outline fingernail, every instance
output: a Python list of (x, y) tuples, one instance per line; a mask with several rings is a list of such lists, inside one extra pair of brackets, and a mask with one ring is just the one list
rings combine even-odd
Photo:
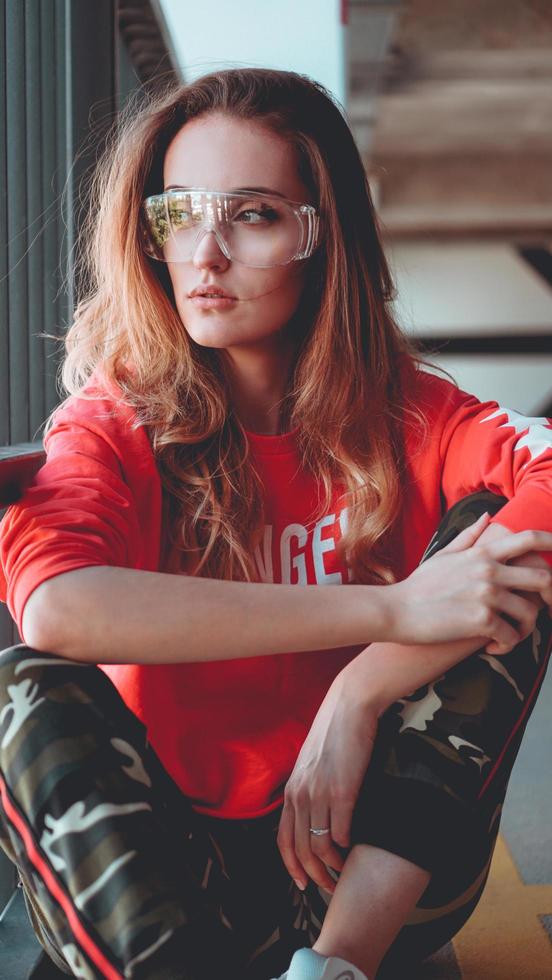
[(305, 885), (297, 879), (293, 878), (295, 879), (293, 879), (298, 888), (302, 891), (304, 891), (305, 887)]

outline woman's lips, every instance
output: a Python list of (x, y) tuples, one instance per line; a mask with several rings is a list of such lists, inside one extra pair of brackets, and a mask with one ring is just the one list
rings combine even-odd
[(206, 309), (223, 310), (229, 308), (238, 301), (236, 298), (227, 296), (221, 296), (209, 297), (202, 295), (197, 295), (192, 297), (191, 298), (191, 302), (200, 309)]

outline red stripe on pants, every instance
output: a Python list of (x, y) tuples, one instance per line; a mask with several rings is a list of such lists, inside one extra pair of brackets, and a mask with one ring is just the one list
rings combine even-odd
[(63, 890), (54, 874), (37, 847), (30, 831), (23, 818), (10, 799), (9, 792), (4, 780), (0, 774), (0, 793), (5, 814), (16, 829), (25, 845), (27, 856), (38, 872), (53, 898), (57, 901), (63, 910), (75, 938), (106, 980), (124, 980), (124, 975), (117, 971), (104, 955), (92, 938), (86, 931), (69, 897)]

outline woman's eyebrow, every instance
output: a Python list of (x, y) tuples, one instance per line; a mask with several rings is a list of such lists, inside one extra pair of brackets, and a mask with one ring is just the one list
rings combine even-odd
[[(244, 187), (234, 188), (227, 193), (248, 192), (257, 192), (277, 196), (285, 200), (287, 196), (271, 188), (262, 187), (253, 187)], [(172, 189), (186, 189), (186, 185), (168, 185), (165, 189), (165, 191)]]
[(258, 187), (247, 187), (235, 188), (235, 192), (255, 192), (264, 193), (277, 196), (285, 199), (285, 195), (280, 192), (270, 188), (260, 186)]

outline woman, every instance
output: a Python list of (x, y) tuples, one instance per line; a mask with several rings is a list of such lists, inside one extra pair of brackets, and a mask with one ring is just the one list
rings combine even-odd
[[(68, 334), (63, 379), (70, 396), (49, 422), (46, 465), (3, 521), (1, 548), (6, 597), (25, 642), (2, 655), (2, 846), (18, 866), (35, 931), (58, 969), (80, 977), (193, 978), (286, 976), (290, 980), (376, 977), (420, 959), (449, 941), (474, 908), (486, 880), (509, 772), (546, 669), (552, 574), (541, 552), (551, 551), (551, 431), (545, 419), (522, 419), (421, 370), (388, 309), (393, 290), (361, 161), (344, 118), (322, 87), (294, 73), (242, 68), (206, 76), (127, 118), (95, 178), (83, 261), (90, 285)], [(416, 568), (447, 507), (428, 561)]]

